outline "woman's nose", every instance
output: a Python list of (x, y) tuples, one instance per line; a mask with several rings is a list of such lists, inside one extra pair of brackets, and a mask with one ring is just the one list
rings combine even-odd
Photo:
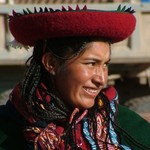
[(101, 68), (97, 68), (95, 71), (94, 75), (93, 76), (93, 82), (98, 86), (104, 85), (105, 83), (105, 74), (103, 69)]

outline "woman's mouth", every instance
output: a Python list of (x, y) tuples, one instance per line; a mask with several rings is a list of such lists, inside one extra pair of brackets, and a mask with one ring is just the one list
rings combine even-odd
[(95, 88), (89, 88), (85, 87), (83, 88), (85, 92), (89, 95), (93, 97), (93, 96), (97, 96), (97, 95), (99, 92), (99, 90)]

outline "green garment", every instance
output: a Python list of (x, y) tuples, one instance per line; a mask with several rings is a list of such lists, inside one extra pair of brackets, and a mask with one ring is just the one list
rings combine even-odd
[[(135, 144), (131, 144), (125, 134), (121, 134), (121, 142), (123, 145), (127, 145), (133, 149), (134, 150), (140, 150), (145, 149), (143, 150), (150, 150), (150, 129), (150, 124), (138, 115), (132, 111), (127, 108), (123, 106), (119, 105), (118, 108), (118, 114), (117, 118), (120, 126), (131, 136), (139, 143), (141, 143), (143, 146), (138, 148)], [(2, 118), (4, 119), (0, 119), (0, 150), (21, 150), (25, 149), (25, 144), (22, 139), (20, 134), (21, 129), (19, 128), (19, 124), (16, 124), (12, 119), (11, 121), (9, 120), (8, 122), (7, 118)], [(145, 146), (149, 147), (144, 149), (144, 147)]]
[[(150, 129), (150, 123), (145, 120), (139, 116), (139, 115), (134, 112), (130, 110), (126, 107), (119, 105), (118, 108), (118, 116), (117, 116), (119, 123), (121, 127), (122, 128), (133, 138), (139, 143), (143, 145), (143, 146), (139, 147), (135, 147), (130, 141), (130, 145), (128, 144), (129, 142), (126, 137), (125, 135), (120, 134), (121, 136), (122, 143), (125, 143), (123, 144), (128, 145), (133, 148), (133, 150), (150, 150)], [(149, 147), (144, 149), (144, 146), (145, 146)]]

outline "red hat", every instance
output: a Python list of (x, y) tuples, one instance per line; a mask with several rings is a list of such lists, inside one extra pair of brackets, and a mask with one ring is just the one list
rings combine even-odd
[(70, 6), (67, 11), (63, 6), (61, 10), (55, 10), (46, 8), (42, 9), (41, 7), (39, 11), (36, 10), (36, 7), (32, 13), (29, 9), (23, 10), (23, 14), (14, 12), (12, 16), (10, 16), (9, 24), (10, 30), (16, 41), (24, 45), (35, 46), (36, 41), (50, 39), (50, 38), (71, 37), (98, 37), (107, 39), (113, 43), (121, 41), (127, 38), (131, 35), (135, 28), (136, 20), (134, 14), (133, 16), (134, 11), (131, 7), (126, 9), (126, 7), (121, 8), (121, 4), (117, 10), (113, 11), (91, 10), (86, 8), (86, 5), (81, 10), (78, 5), (74, 11)]

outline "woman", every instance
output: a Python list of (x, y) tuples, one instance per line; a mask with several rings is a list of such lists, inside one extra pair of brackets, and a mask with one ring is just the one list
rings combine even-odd
[[(10, 95), (10, 99), (5, 106), (1, 106), (0, 112), (2, 128), (1, 129), (1, 147), (5, 149), (33, 149), (38, 150), (61, 149), (81, 149), (86, 150), (90, 149), (95, 150), (99, 149), (106, 150), (115, 149), (119, 150), (142, 149), (150, 149), (149, 139), (149, 134), (150, 128), (149, 123), (144, 120), (132, 112), (118, 104), (118, 96), (116, 90), (112, 87), (107, 87), (108, 69), (108, 65), (111, 58), (111, 44), (121, 41), (130, 36), (134, 30), (135, 26), (135, 18), (132, 13), (135, 12), (131, 8), (127, 9), (119, 7), (117, 11), (104, 11), (88, 10), (85, 6), (82, 10), (77, 6), (76, 10), (72, 10), (69, 6), (68, 12), (63, 6), (62, 11), (58, 10), (54, 11), (51, 8), (49, 12), (48, 9), (32, 12), (28, 9), (22, 14), (14, 12), (9, 21), (10, 30), (17, 41), (24, 45), (34, 46), (33, 54), (27, 62), (27, 69), (24, 80), (15, 87)], [(133, 121), (137, 120), (137, 124), (131, 122), (131, 116)], [(138, 134), (131, 130), (135, 128)], [(137, 127), (142, 123), (140, 129)], [(11, 128), (7, 128), (10, 124)]]

